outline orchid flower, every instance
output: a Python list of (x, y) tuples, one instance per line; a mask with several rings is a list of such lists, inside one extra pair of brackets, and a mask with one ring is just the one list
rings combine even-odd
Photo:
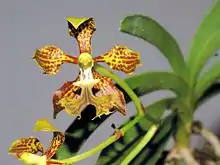
[[(52, 157), (63, 143), (65, 139), (64, 133), (58, 130), (51, 125), (47, 120), (42, 119), (37, 121), (35, 127), (35, 131), (46, 131), (53, 132), (54, 134), (53, 138), (49, 147), (44, 153), (44, 151), (43, 147), (39, 140), (35, 137), (31, 136), (27, 137), (24, 137), (14, 141), (11, 145), (8, 151), (8, 153), (14, 156), (19, 160), (25, 164), (28, 165), (64, 165), (65, 163), (61, 161), (57, 160), (53, 160), (51, 159)], [(38, 152), (42, 153), (40, 154), (42, 155), (37, 155)]]
[(70, 115), (81, 117), (81, 113), (87, 105), (93, 105), (96, 109), (96, 114), (95, 118), (112, 113), (111, 109), (116, 108), (121, 114), (126, 115), (126, 105), (123, 93), (116, 87), (111, 79), (101, 75), (92, 68), (98, 62), (105, 62), (112, 69), (121, 71), (130, 74), (135, 71), (136, 67), (140, 65), (140, 55), (138, 52), (131, 50), (125, 46), (116, 45), (106, 53), (99, 55), (101, 56), (93, 57), (92, 52), (91, 39), (93, 34), (96, 29), (93, 18), (74, 18), (70, 17), (66, 18), (68, 25), (69, 35), (73, 37), (77, 40), (80, 52), (79, 56), (72, 56), (67, 54), (59, 48), (53, 45), (45, 46), (41, 49), (37, 49), (33, 58), (44, 72), (42, 73), (54, 75), (58, 72), (63, 63), (68, 63), (77, 64), (79, 67), (79, 74), (75, 80), (66, 82), (64, 85), (55, 92), (53, 97), (54, 117), (55, 119), (59, 112), (63, 110)]

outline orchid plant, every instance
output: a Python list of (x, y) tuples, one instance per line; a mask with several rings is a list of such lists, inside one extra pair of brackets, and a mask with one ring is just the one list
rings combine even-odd
[[(54, 110), (52, 119), (56, 119), (59, 112), (64, 111), (69, 115), (77, 117), (66, 131), (61, 131), (52, 126), (46, 119), (41, 119), (36, 122), (34, 130), (52, 132), (53, 136), (50, 147), (45, 151), (39, 140), (35, 137), (31, 136), (14, 141), (11, 145), (8, 152), (27, 165), (70, 165), (87, 158), (100, 151), (100, 156), (95, 164), (98, 165), (126, 165), (130, 164), (135, 165), (156, 165), (178, 163), (182, 161), (190, 165), (206, 165), (219, 163), (220, 159), (220, 142), (216, 135), (204, 127), (200, 121), (194, 121), (193, 116), (198, 107), (208, 98), (219, 91), (214, 89), (219, 88), (220, 67), (219, 60), (204, 72), (203, 69), (209, 60), (219, 48), (220, 34), (220, 1), (217, 0), (211, 11), (207, 14), (196, 33), (187, 60), (185, 60), (180, 48), (178, 44), (172, 35), (156, 21), (149, 17), (141, 15), (136, 15), (128, 16), (121, 21), (120, 31), (139, 38), (153, 45), (158, 48), (168, 61), (173, 71), (167, 72), (144, 72), (139, 74), (131, 75), (141, 63), (140, 55), (137, 51), (132, 50), (125, 46), (116, 45), (107, 52), (97, 56), (93, 56), (91, 41), (92, 36), (96, 29), (94, 21), (94, 18), (76, 18), (70, 17), (66, 18), (69, 35), (75, 38), (78, 44), (79, 50), (79, 56), (73, 56), (66, 53), (59, 48), (53, 45), (47, 45), (40, 49), (37, 49), (33, 58), (45, 74), (55, 75), (64, 63), (70, 63), (78, 66), (79, 72), (74, 81), (68, 81), (54, 93), (52, 101)], [(132, 101), (134, 103), (137, 113), (126, 121), (123, 125), (118, 128), (113, 124), (114, 131), (112, 136), (90, 150), (80, 154), (76, 153), (89, 137), (108, 117), (117, 112), (125, 116), (127, 111), (126, 104)], [(156, 101), (149, 105), (142, 104), (140, 97), (160, 89), (171, 90), (176, 96), (169, 97)], [(209, 145), (209, 149), (198, 149), (190, 148), (190, 138), (192, 134), (203, 136)], [(171, 137), (175, 140), (175, 145), (169, 151), (164, 148)], [(123, 80), (114, 73), (113, 70), (121, 71), (128, 74), (128, 78)], [(96, 113), (95, 116), (90, 113), (92, 108), (87, 105), (93, 105)], [(99, 64), (102, 61), (111, 68), (108, 69)], [(166, 111), (172, 112), (164, 117)]]

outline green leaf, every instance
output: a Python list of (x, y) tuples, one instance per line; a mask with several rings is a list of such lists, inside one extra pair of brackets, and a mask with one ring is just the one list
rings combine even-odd
[(65, 144), (64, 144), (59, 148), (61, 149), (57, 150), (56, 155), (57, 153), (57, 159), (59, 159), (59, 160), (68, 158), (72, 156), (68, 146)]
[(194, 86), (198, 77), (198, 75), (201, 71), (201, 70), (204, 66), (210, 57), (214, 55), (214, 54), (220, 46), (220, 19), (219, 15), (220, 11), (220, 1), (218, 0), (215, 5), (209, 13), (202, 22), (195, 35), (193, 41), (193, 43), (188, 56), (188, 66), (190, 74), (190, 86)]
[[(147, 165), (155, 165), (161, 157), (162, 153), (163, 153), (164, 149), (166, 146), (172, 134), (172, 129), (171, 127), (169, 134), (165, 135), (164, 136), (160, 143), (153, 149), (151, 149), (147, 156), (148, 160), (147, 158), (147, 161), (142, 162), (144, 161), (141, 162), (144, 163)], [(143, 154), (143, 150), (141, 153)], [(141, 164), (136, 164), (139, 165)], [(135, 165), (135, 163), (133, 164)], [(143, 159), (143, 156), (142, 157)]]
[(195, 95), (196, 99), (199, 99), (203, 94), (210, 86), (216, 82), (216, 80), (220, 78), (220, 63), (219, 61), (217, 62), (207, 71), (203, 74), (202, 75), (197, 84), (196, 83), (195, 91)]
[[(119, 164), (127, 155), (133, 147), (143, 136), (147, 131), (152, 124), (152, 123), (147, 120), (145, 116), (136, 124), (136, 125), (125, 134), (125, 136), (120, 139), (116, 142), (106, 148), (102, 151), (98, 160), (96, 164), (98, 165)], [(146, 113), (153, 117), (157, 119), (160, 119), (166, 109), (167, 105), (171, 104), (174, 100), (174, 98), (165, 98), (167, 99), (162, 99), (150, 105), (146, 108)], [(133, 117), (126, 122), (122, 125), (126, 125), (128, 122), (132, 121)], [(116, 146), (120, 145), (121, 146), (120, 150), (116, 149), (119, 148)]]
[(126, 165), (130, 163), (143, 149), (152, 139), (156, 133), (158, 129), (158, 126), (160, 125), (152, 125), (148, 130), (141, 140), (139, 142), (137, 145), (135, 145), (125, 158), (124, 158), (120, 164), (122, 165)]
[(197, 99), (197, 103), (196, 106), (198, 107), (205, 103), (207, 101), (211, 98), (216, 96), (216, 95), (220, 93), (220, 86), (219, 82), (217, 82), (211, 85), (211, 86), (206, 89), (199, 99)]
[(163, 124), (160, 127), (157, 133), (149, 144), (146, 146), (144, 148), (131, 163), (133, 165), (138, 165), (142, 164), (151, 165), (155, 165), (156, 163), (160, 158), (164, 150), (164, 146), (165, 147), (173, 132), (173, 128), (175, 120), (175, 113), (170, 114), (172, 115), (167, 116), (164, 120)]
[(121, 31), (140, 38), (144, 40), (157, 47), (163, 54), (166, 57), (174, 71), (178, 73), (178, 74), (182, 76), (184, 72), (185, 66), (184, 59), (181, 51), (176, 41), (171, 35), (169, 32), (164, 29), (161, 25), (151, 18), (147, 17), (148, 16), (136, 15), (131, 15), (133, 16), (128, 16), (123, 20), (122, 21), (120, 27), (120, 31)]
[[(131, 76), (127, 78), (124, 80), (128, 85), (134, 92), (139, 97), (151, 92), (156, 91), (154, 90), (166, 89), (174, 91), (177, 95), (181, 95), (183, 96), (187, 94), (189, 89), (187, 85), (180, 77), (173, 73), (167, 72), (145, 72), (140, 74)], [(83, 144), (84, 144), (86, 140), (93, 132), (97, 128), (109, 117), (113, 114), (111, 114), (103, 117), (101, 119), (97, 118), (95, 120), (91, 120), (93, 117), (91, 112), (95, 112), (95, 111), (94, 107), (88, 107), (83, 111), (82, 116), (83, 117), (79, 120), (75, 120), (69, 127), (66, 131), (66, 133), (72, 134), (72, 138), (71, 136), (67, 136), (64, 144), (68, 145), (69, 151), (70, 153), (71, 151), (71, 155), (75, 155)], [(132, 100), (120, 86), (116, 84), (117, 88), (118, 88), (124, 93), (125, 97), (126, 103), (128, 103)], [(77, 131), (80, 131), (82, 135), (79, 137), (80, 136), (75, 136)], [(59, 158), (59, 151), (56, 155), (57, 158)], [(145, 117), (149, 119), (149, 116)], [(63, 148), (62, 148), (58, 150), (63, 150)]]
[(180, 96), (186, 96), (190, 90), (188, 86), (181, 77), (180, 78), (177, 74), (170, 72), (143, 72), (145, 73), (138, 74), (126, 79), (126, 83), (128, 83), (130, 88), (139, 93), (143, 92), (144, 94), (149, 93), (154, 91), (157, 90), (165, 89), (173, 91), (176, 94)]

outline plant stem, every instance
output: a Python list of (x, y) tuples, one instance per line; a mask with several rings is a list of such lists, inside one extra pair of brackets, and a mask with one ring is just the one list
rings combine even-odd
[(67, 159), (61, 160), (63, 162), (68, 164), (72, 164), (80, 161), (88, 157), (93, 155), (99, 151), (105, 148), (109, 145), (116, 141), (117, 139), (116, 135), (114, 135), (112, 136), (105, 141), (101, 143), (96, 147), (92, 149), (91, 150), (75, 156)]
[(108, 70), (101, 65), (97, 64), (95, 64), (94, 67), (95, 70), (104, 76), (105, 76), (110, 78), (117, 83), (118, 83), (119, 86), (124, 89), (125, 92), (127, 93), (134, 103), (138, 112), (138, 114), (143, 116), (144, 114), (144, 108), (139, 98), (134, 92), (127, 84), (127, 83), (115, 74), (112, 72)]
[(126, 157), (121, 163), (121, 165), (128, 165), (138, 154), (147, 144), (152, 138), (155, 134), (158, 128), (158, 126), (156, 125), (152, 125), (151, 127), (144, 136), (140, 142), (141, 143), (138, 143), (135, 147)]
[(191, 128), (193, 119), (194, 102), (192, 100), (191, 94), (190, 92), (189, 96), (181, 98), (176, 102), (177, 109), (178, 116), (177, 114), (176, 129), (177, 129), (175, 134), (176, 146), (179, 147), (189, 147), (190, 143)]
[[(80, 161), (86, 158), (91, 156), (99, 151), (103, 150), (105, 148), (111, 144), (118, 140), (117, 136), (118, 135), (114, 134), (105, 141), (101, 143), (92, 149), (88, 151), (78, 155), (74, 156), (73, 157), (61, 160), (58, 161), (65, 163), (66, 164), (72, 164)], [(139, 115), (136, 116), (136, 117), (122, 128), (118, 131), (123, 131), (121, 132), (125, 133), (135, 125), (143, 116)], [(54, 161), (56, 161), (55, 159)]]

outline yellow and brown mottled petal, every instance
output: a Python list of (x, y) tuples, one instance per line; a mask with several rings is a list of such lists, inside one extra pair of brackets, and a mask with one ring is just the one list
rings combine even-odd
[(95, 84), (99, 81), (98, 79), (94, 79), (92, 80), (86, 80), (78, 81), (74, 82), (74, 85), (79, 87), (81, 88), (81, 92), (79, 97), (75, 99), (73, 99), (69, 97), (62, 98), (59, 102), (60, 105), (64, 107), (64, 109), (69, 115), (76, 116), (80, 119), (81, 117), (81, 113), (84, 109), (84, 108), (90, 104), (92, 104), (93, 105), (91, 101), (91, 97), (95, 97), (94, 96), (92, 92), (92, 89), (94, 85)]
[(94, 105), (96, 108), (96, 117), (98, 117), (112, 113), (111, 109), (115, 108), (121, 113), (124, 115), (126, 114), (125, 103), (124, 97), (122, 92), (119, 91), (114, 85), (112, 81), (108, 78), (100, 75), (96, 72), (93, 72), (94, 78), (96, 79), (88, 80), (78, 81), (73, 84), (81, 88), (81, 92), (80, 96), (76, 99), (72, 99), (67, 97), (60, 100), (59, 103), (63, 106), (65, 111), (69, 114), (75, 116), (81, 117), (81, 113), (87, 105)]
[(81, 113), (83, 110), (88, 104), (87, 103), (89, 102), (86, 102), (84, 97), (83, 96), (79, 96), (77, 99), (73, 99), (68, 97), (66, 98), (62, 98), (59, 102), (60, 105), (64, 107), (64, 111), (68, 114), (72, 116), (74, 116), (78, 117), (79, 120), (81, 117)]
[(137, 66), (140, 66), (140, 54), (137, 52), (128, 48), (129, 47), (124, 46), (120, 46), (116, 45), (106, 53), (94, 58), (94, 61), (97, 62), (104, 62), (110, 66), (110, 68), (124, 72), (130, 74), (134, 72)]
[(112, 94), (101, 96), (90, 97), (91, 101), (91, 104), (95, 106), (96, 108), (96, 116), (92, 119), (98, 118), (96, 117), (101, 117), (103, 115), (108, 115), (114, 111), (111, 111), (113, 107), (116, 107), (116, 99), (118, 99), (115, 93), (114, 93)]
[(53, 118), (55, 119), (58, 113), (64, 109), (64, 107), (60, 104), (59, 103), (60, 100), (64, 98), (71, 98), (69, 99), (74, 100), (78, 98), (80, 94), (80, 87), (73, 85), (73, 83), (79, 80), (79, 74), (78, 77), (73, 81), (68, 81), (64, 83), (64, 85), (55, 92), (53, 98), (53, 105), (54, 111)]
[(78, 58), (75, 56), (70, 56), (68, 55), (63, 51), (59, 48), (53, 45), (47, 45), (40, 49), (37, 49), (33, 57), (32, 58), (36, 61), (39, 66), (43, 71), (43, 73), (48, 74), (55, 75), (59, 70), (62, 64), (66, 62), (67, 63), (79, 64), (78, 63)]
[[(109, 87), (110, 88), (105, 91), (101, 91), (96, 93), (98, 94), (94, 95), (97, 97), (97, 102), (102, 103), (100, 107), (100, 110), (98, 108), (96, 111), (98, 117), (99, 112), (101, 114), (100, 112), (104, 110), (101, 109), (102, 107), (102, 106), (106, 104), (106, 108), (108, 104), (109, 105), (108, 110), (110, 110), (114, 108), (123, 115), (125, 116), (126, 114), (126, 104), (123, 93), (116, 88), (117, 89), (111, 88), (109, 85)], [(103, 94), (108, 92), (106, 92), (107, 90), (110, 94), (107, 95)]]
[(93, 34), (96, 29), (94, 21), (94, 18), (76, 18), (70, 17), (66, 19), (68, 23), (69, 34), (74, 37), (75, 37), (77, 41), (79, 46), (80, 54), (83, 53), (87, 53), (91, 54), (91, 39)]
[(19, 158), (19, 156), (23, 153), (30, 153), (35, 154), (39, 152), (41, 152), (43, 156), (44, 152), (44, 150), (42, 145), (38, 139), (36, 137), (30, 136), (31, 137), (22, 138), (18, 140), (15, 140), (10, 147), (8, 151), (8, 153), (14, 155)]
[(47, 149), (45, 153), (46, 153), (47, 160), (50, 160), (52, 157), (63, 143), (64, 143), (65, 137), (64, 133), (60, 132), (54, 132), (54, 136), (51, 142), (51, 144), (49, 148)]
[(114, 100), (113, 105), (112, 103), (111, 108), (115, 108), (114, 107), (123, 115), (126, 115), (126, 103), (125, 101), (123, 92), (122, 92), (116, 87), (111, 79), (107, 77), (103, 76), (98, 73), (94, 71), (93, 72), (94, 78), (97, 79), (101, 79), (99, 80), (101, 81), (94, 85), (94, 87), (96, 90), (95, 96), (99, 97), (102, 96), (109, 95), (113, 95), (112, 98), (113, 96), (112, 100)]

